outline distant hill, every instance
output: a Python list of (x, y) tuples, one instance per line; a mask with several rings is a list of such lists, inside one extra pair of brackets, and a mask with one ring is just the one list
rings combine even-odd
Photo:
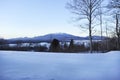
[[(87, 37), (83, 37), (75, 36), (70, 34), (62, 33), (55, 33), (51, 34), (48, 34), (43, 36), (39, 36), (31, 38), (26, 37), (20, 38), (15, 38), (9, 39), (7, 40), (11, 43), (17, 42), (15, 41), (29, 42), (49, 42), (53, 40), (54, 38), (59, 40), (60, 41), (70, 41), (71, 39), (78, 40), (89, 40), (89, 39), (88, 35)], [(99, 40), (102, 38), (99, 36), (93, 36), (93, 38), (92, 36), (93, 40)], [(103, 38), (105, 38), (104, 36)]]
[(72, 39), (76, 40), (83, 39), (85, 38), (83, 37), (75, 36), (70, 34), (62, 33), (52, 33), (54, 34), (49, 34), (42, 36), (34, 37), (35, 40), (50, 41), (54, 39), (57, 39), (61, 41), (68, 41)]

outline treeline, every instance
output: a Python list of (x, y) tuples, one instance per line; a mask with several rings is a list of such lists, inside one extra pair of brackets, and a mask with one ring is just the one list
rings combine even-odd
[[(73, 39), (68, 43), (70, 44), (65, 43), (62, 45), (61, 46), (59, 40), (55, 39), (52, 41), (49, 51), (50, 50), (52, 52), (89, 52), (90, 48), (90, 43), (86, 44), (84, 43), (80, 44), (76, 44)], [(102, 52), (103, 53), (114, 50), (120, 50), (120, 46), (119, 48), (118, 45), (117, 39), (118, 41), (117, 37), (112, 37), (114, 38), (107, 38), (101, 41), (102, 40), (94, 41), (92, 45), (93, 49), (93, 52)]]
[(47, 51), (48, 49), (46, 45), (41, 45), (37, 42), (32, 42), (24, 43), (23, 41), (19, 40), (13, 43), (9, 43), (9, 41), (2, 39), (0, 39), (0, 50), (6, 50), (19, 51)]
[(52, 39), (54, 40), (50, 43), (51, 42), (46, 42), (46, 44), (42, 44), (41, 46), (41, 42), (31, 43), (32, 42), (28, 43), (25, 43), (21, 41), (17, 41), (13, 44), (14, 43), (10, 43), (6, 40), (2, 39), (0, 39), (0, 50), (5, 50), (20, 51), (30, 51), (45, 52), (82, 52), (87, 51), (88, 47), (87, 49), (83, 44), (79, 45), (73, 43), (75, 42), (72, 40), (69, 42), (60, 42), (60, 41), (56, 39)]
[[(63, 52), (67, 53), (67, 52), (71, 53), (76, 52), (89, 52), (90, 47), (89, 42), (87, 45), (84, 43), (79, 44), (75, 43), (73, 39), (72, 38), (70, 42), (60, 42), (59, 40), (55, 39), (53, 39), (51, 43), (42, 44), (41, 46), (41, 43), (24, 43), (20, 41), (16, 41), (16, 43), (15, 44), (11, 44), (6, 41), (7, 40), (1, 39), (0, 40), (0, 50), (6, 50), (21, 51), (30, 51), (45, 52)], [(110, 38), (100, 41), (94, 41), (92, 47), (93, 45), (93, 51), (96, 52), (107, 52), (113, 50), (120, 50), (120, 48), (118, 48), (117, 39), (116, 37), (112, 37), (114, 38)]]
[(51, 43), (49, 50), (51, 52), (83, 52), (88, 51), (88, 47), (87, 47), (83, 44), (74, 44), (74, 42), (72, 38), (71, 41), (69, 43), (65, 42), (62, 44), (60, 44), (59, 40), (55, 39), (53, 39), (53, 41)]

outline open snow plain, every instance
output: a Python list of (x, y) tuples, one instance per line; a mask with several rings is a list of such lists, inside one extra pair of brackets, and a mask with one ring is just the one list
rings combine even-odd
[(120, 51), (114, 51), (106, 53), (88, 54), (78, 54), (74, 53), (70, 54), (66, 53), (55, 53), (37, 52), (26, 52), (8, 51), (0, 51), (0, 80), (120, 80)]

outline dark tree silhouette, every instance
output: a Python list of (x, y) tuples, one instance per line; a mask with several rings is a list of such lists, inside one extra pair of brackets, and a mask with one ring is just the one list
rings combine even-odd
[(74, 42), (72, 38), (69, 45), (69, 51), (72, 52), (74, 51)]
[(55, 39), (53, 39), (53, 41), (51, 43), (49, 51), (54, 52), (59, 52), (60, 51), (60, 47), (59, 40)]

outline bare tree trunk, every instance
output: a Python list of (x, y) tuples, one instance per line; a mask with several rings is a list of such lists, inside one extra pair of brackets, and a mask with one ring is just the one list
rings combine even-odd
[(101, 6), (101, 2), (100, 5), (100, 10), (99, 8), (100, 16), (100, 26), (101, 38), (101, 46), (100, 46), (102, 53), (103, 51), (103, 35), (102, 22), (102, 13)]
[(93, 51), (92, 40), (92, 36), (91, 32), (92, 34), (91, 25), (90, 23), (89, 28), (90, 26), (89, 30), (89, 34), (90, 46), (90, 53), (94, 52)]
[(89, 34), (90, 46), (90, 53), (94, 52), (93, 51), (92, 40), (92, 11), (91, 0), (90, 1), (90, 10), (89, 14), (90, 12), (89, 17)]
[[(106, 37), (108, 38), (108, 28), (107, 27), (108, 27), (106, 22)], [(106, 41), (106, 50), (108, 51), (109, 50), (108, 47), (108, 40), (107, 38)]]
[(116, 28), (117, 40), (117, 44), (116, 45), (118, 50), (119, 48), (119, 23), (118, 14), (116, 14)]

